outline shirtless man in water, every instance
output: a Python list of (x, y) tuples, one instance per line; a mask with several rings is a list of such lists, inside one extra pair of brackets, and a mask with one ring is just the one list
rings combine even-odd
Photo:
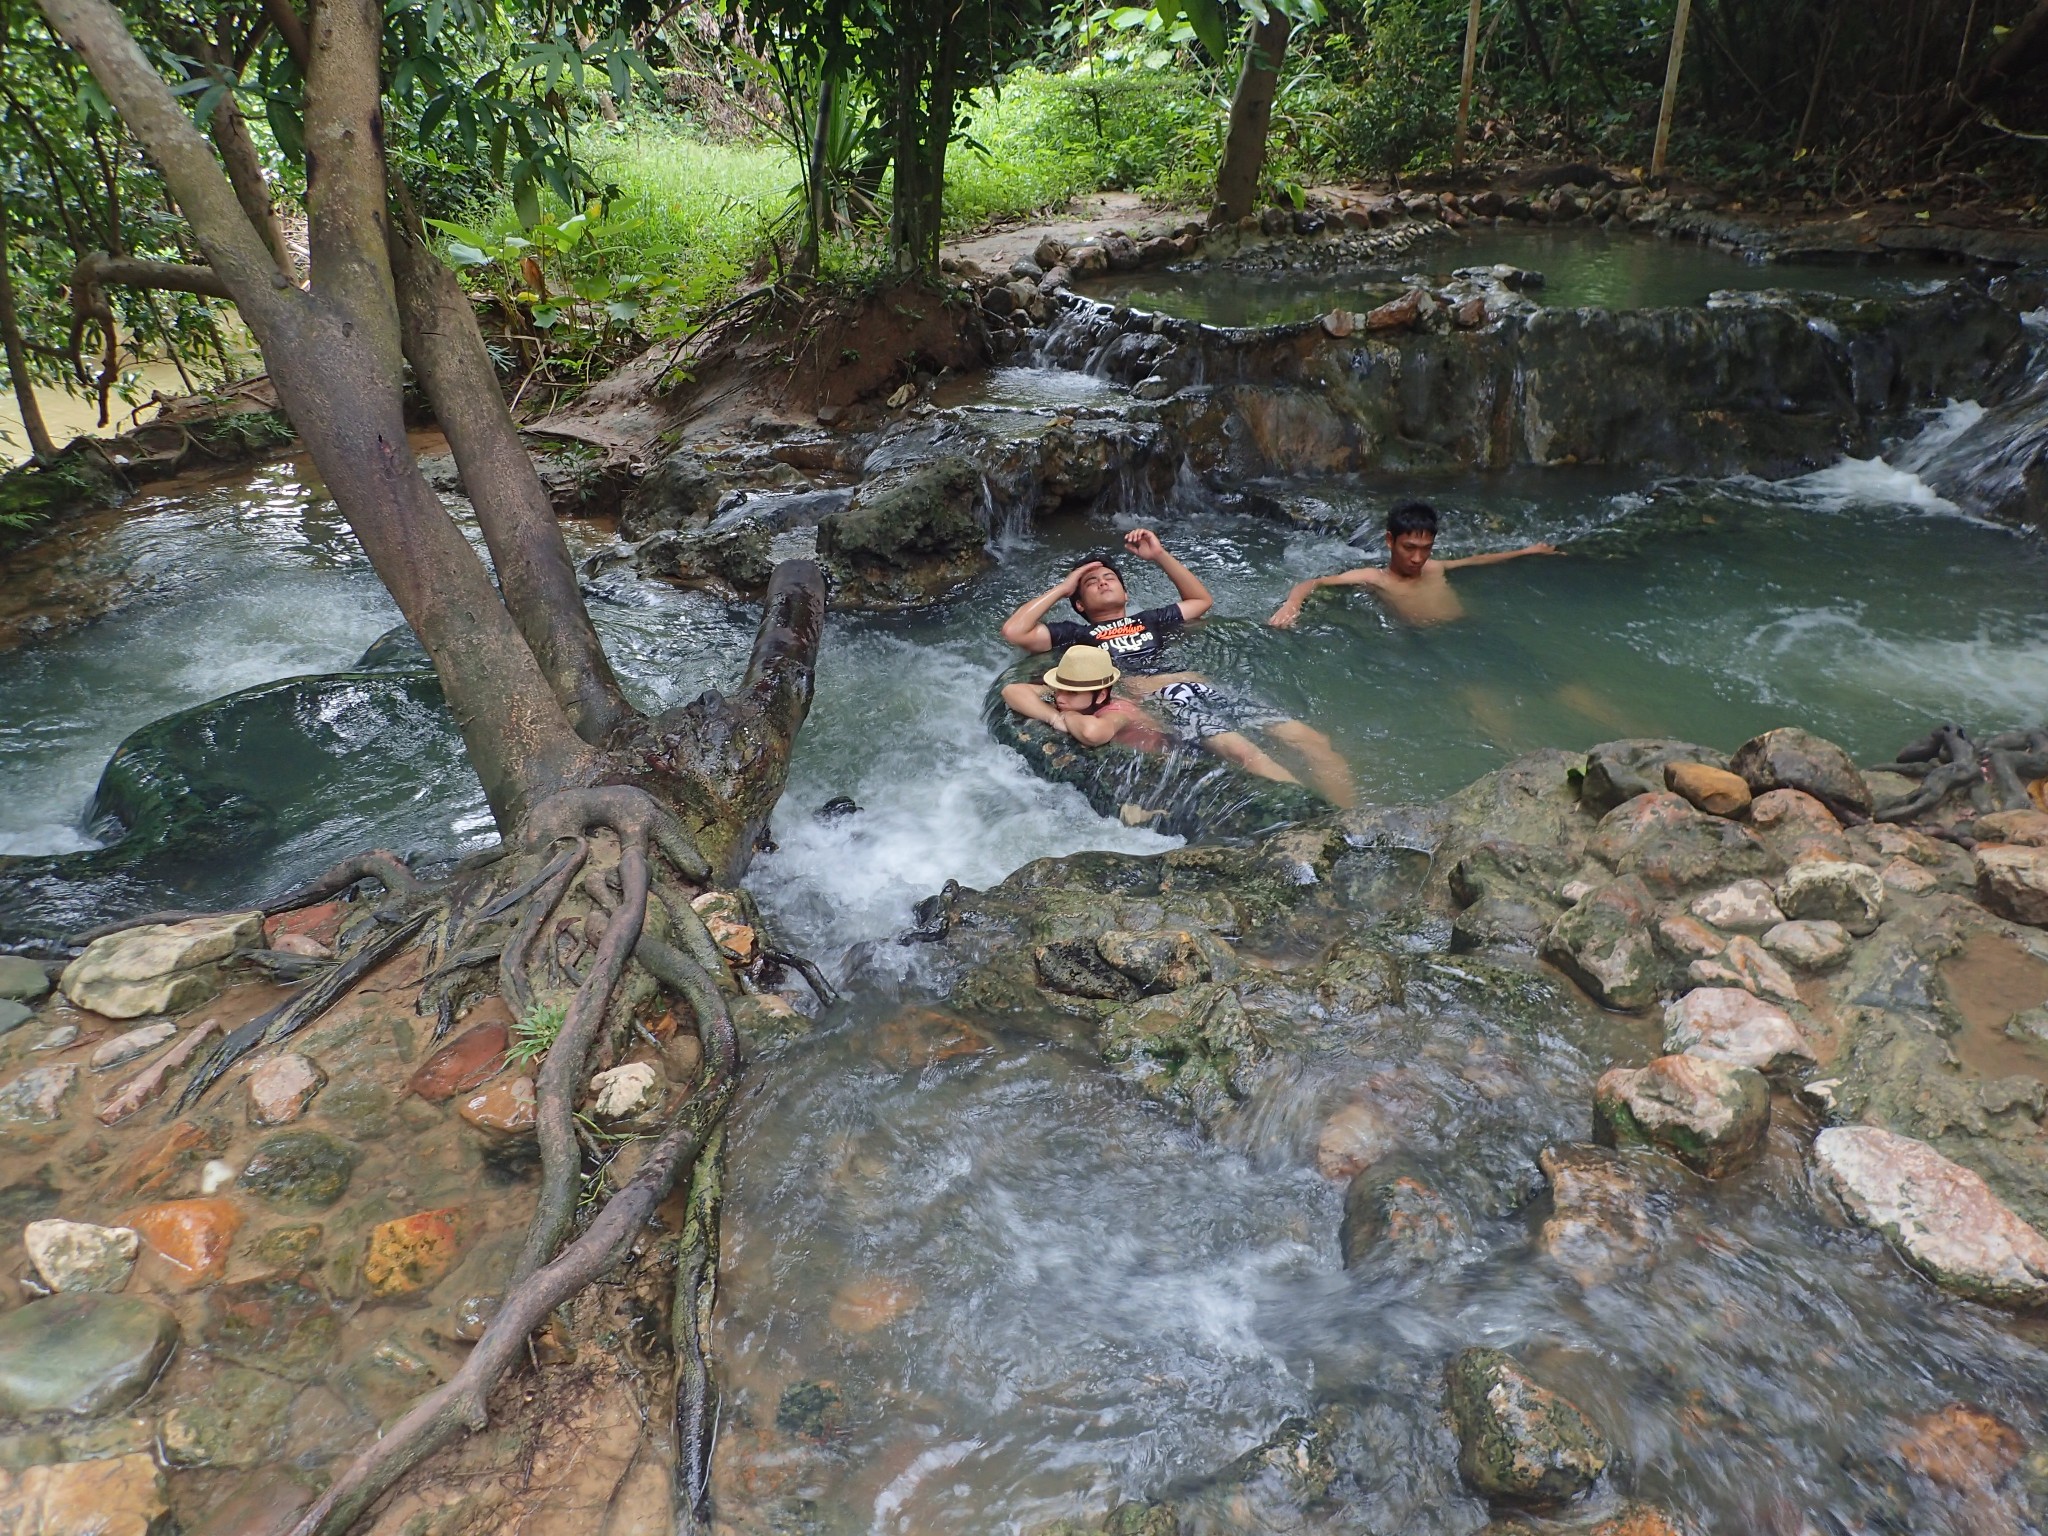
[(1274, 628), (1292, 628), (1298, 620), (1307, 596), (1323, 587), (1369, 586), (1399, 618), (1419, 626), (1462, 618), (1464, 610), (1447, 579), (1447, 572), (1461, 568), (1499, 563), (1528, 555), (1560, 553), (1552, 544), (1538, 543), (1511, 550), (1442, 561), (1431, 558), (1439, 524), (1435, 510), (1425, 502), (1411, 501), (1393, 507), (1385, 523), (1390, 558), (1386, 567), (1362, 567), (1297, 583), (1267, 622)]
[[(1196, 672), (1166, 670), (1161, 639), (1208, 613), (1214, 602), (1203, 583), (1164, 548), (1153, 529), (1139, 527), (1124, 536), (1129, 553), (1158, 567), (1177, 589), (1178, 601), (1132, 614), (1121, 574), (1107, 561), (1091, 561), (1076, 568), (1052, 588), (1018, 606), (1000, 630), (1006, 642), (1034, 655), (1077, 644), (1101, 647), (1122, 670), (1122, 686), (1140, 698), (1152, 701), (1180, 738), (1258, 776), (1298, 784), (1298, 778), (1250, 739), (1245, 730), (1258, 729), (1300, 753), (1317, 790), (1335, 805), (1347, 807), (1356, 801), (1349, 770), (1326, 736), (1303, 723), (1218, 691)], [(1071, 602), (1081, 621), (1047, 619), (1051, 610), (1063, 601)]]

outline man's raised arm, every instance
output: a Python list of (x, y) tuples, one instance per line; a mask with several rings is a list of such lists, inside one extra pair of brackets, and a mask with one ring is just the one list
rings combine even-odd
[(1166, 550), (1153, 529), (1138, 527), (1125, 535), (1125, 546), (1135, 555), (1160, 569), (1174, 585), (1179, 598), (1179, 606), (1183, 622), (1194, 622), (1213, 608), (1213, 599), (1206, 587), (1184, 564)]
[(1082, 576), (1101, 563), (1092, 561), (1076, 568), (1053, 587), (1020, 605), (1002, 624), (1000, 634), (1006, 642), (1031, 654), (1042, 654), (1052, 649), (1053, 641), (1044, 618), (1057, 603), (1072, 597)]
[(1550, 543), (1535, 543), (1519, 548), (1470, 556), (1442, 562), (1442, 568), (1446, 571), (1469, 567), (1496, 564), (1531, 555), (1555, 555), (1563, 553)]

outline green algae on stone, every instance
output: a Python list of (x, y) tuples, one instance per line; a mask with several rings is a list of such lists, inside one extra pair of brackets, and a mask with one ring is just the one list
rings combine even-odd
[(263, 1140), (238, 1179), (239, 1186), (282, 1209), (298, 1211), (320, 1210), (332, 1206), (346, 1192), (360, 1154), (347, 1143), (325, 1133), (307, 1130), (283, 1132)]
[(176, 1317), (164, 1307), (136, 1298), (82, 1292), (36, 1300), (0, 1317), (0, 1410), (20, 1417), (59, 1412), (90, 1417), (116, 1411), (143, 1396), (177, 1341), (180, 1329)]
[(1455, 1357), (1447, 1372), (1449, 1403), (1460, 1441), (1459, 1467), (1468, 1482), (1485, 1496), (1536, 1505), (1562, 1503), (1589, 1488), (1606, 1469), (1612, 1452), (1598, 1430), (1575, 1404), (1533, 1381), (1510, 1355), (1495, 1349), (1474, 1347)]

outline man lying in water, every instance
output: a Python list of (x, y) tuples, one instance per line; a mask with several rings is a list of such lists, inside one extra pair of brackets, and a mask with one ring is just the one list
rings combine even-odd
[[(1326, 736), (1303, 723), (1217, 690), (1197, 673), (1167, 670), (1161, 640), (1209, 612), (1214, 602), (1203, 583), (1164, 548), (1153, 529), (1138, 528), (1124, 536), (1127, 550), (1159, 568), (1176, 586), (1177, 602), (1130, 614), (1129, 595), (1118, 570), (1106, 561), (1090, 561), (1070, 572), (1060, 583), (1019, 606), (1001, 626), (1004, 640), (1031, 654), (1045, 654), (1057, 646), (1081, 644), (1101, 647), (1124, 672), (1124, 688), (1162, 709), (1178, 737), (1256, 775), (1281, 782), (1299, 783), (1297, 777), (1244, 734), (1257, 728), (1300, 753), (1317, 790), (1338, 807), (1355, 803), (1349, 770)], [(1046, 619), (1051, 608), (1069, 600), (1081, 621)]]
[(1277, 628), (1292, 628), (1299, 618), (1306, 598), (1319, 588), (1355, 586), (1371, 587), (1396, 615), (1412, 624), (1432, 624), (1462, 618), (1464, 610), (1446, 577), (1451, 570), (1498, 563), (1528, 555), (1560, 553), (1552, 544), (1538, 543), (1510, 550), (1439, 562), (1431, 556), (1438, 529), (1438, 515), (1429, 504), (1411, 500), (1395, 506), (1388, 514), (1385, 527), (1390, 559), (1385, 567), (1362, 567), (1297, 583), (1267, 622)]
[(1012, 683), (1003, 688), (1003, 701), (1012, 711), (1041, 722), (1091, 748), (1114, 744), (1160, 754), (1174, 743), (1152, 715), (1134, 702), (1116, 697), (1112, 691), (1123, 676), (1104, 648), (1079, 643), (1068, 647), (1055, 668), (1045, 673), (1040, 684)]

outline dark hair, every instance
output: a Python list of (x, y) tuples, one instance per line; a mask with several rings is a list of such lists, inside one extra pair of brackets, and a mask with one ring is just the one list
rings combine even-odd
[(1395, 505), (1388, 513), (1385, 525), (1386, 533), (1390, 538), (1408, 534), (1425, 533), (1434, 536), (1438, 531), (1438, 516), (1434, 508), (1425, 502), (1412, 500)]
[[(1121, 584), (1127, 585), (1117, 565), (1108, 559), (1100, 559), (1094, 562), (1114, 574)], [(1080, 592), (1078, 587), (1068, 600), (1074, 611), (1084, 619), (1087, 617), (1079, 602)]]

